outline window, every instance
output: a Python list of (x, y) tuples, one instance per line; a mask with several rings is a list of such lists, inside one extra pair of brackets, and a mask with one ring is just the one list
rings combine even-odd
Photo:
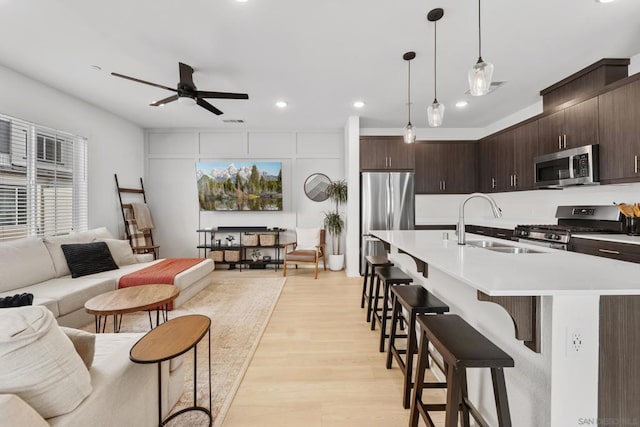
[[(9, 117), (0, 115), (0, 240), (5, 240), (29, 236), (42, 236), (66, 234), (72, 231), (87, 230), (87, 143), (86, 139)], [(1, 154), (3, 135), (8, 135), (7, 153)], [(4, 129), (2, 123), (9, 123)]]
[(0, 154), (9, 154), (10, 152), (10, 122), (4, 120), (0, 120)]

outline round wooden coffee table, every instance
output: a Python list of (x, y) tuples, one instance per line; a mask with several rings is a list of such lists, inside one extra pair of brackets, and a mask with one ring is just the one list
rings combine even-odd
[(130, 287), (119, 289), (95, 296), (86, 302), (84, 306), (86, 312), (95, 316), (95, 322), (96, 332), (104, 332), (108, 316), (114, 315), (114, 332), (119, 332), (123, 314), (146, 310), (149, 311), (149, 317), (151, 328), (153, 330), (153, 324), (150, 311), (156, 309), (156, 327), (160, 322), (160, 313), (161, 311), (165, 322), (168, 318), (168, 308), (170, 303), (179, 295), (180, 291), (178, 287), (172, 285), (160, 284), (150, 284)]
[[(158, 425), (163, 426), (174, 418), (188, 411), (200, 411), (207, 415), (209, 421), (208, 426), (212, 426), (211, 401), (211, 366), (210, 353), (211, 345), (210, 328), (211, 320), (207, 316), (196, 314), (177, 317), (166, 322), (144, 335), (130, 350), (130, 360), (136, 363), (147, 364), (157, 363), (158, 377)], [(161, 363), (185, 353), (193, 348), (193, 405), (175, 412), (166, 419), (162, 420), (162, 374)], [(198, 405), (197, 398), (197, 355), (198, 351), (197, 344), (208, 334), (208, 358), (207, 362), (208, 368), (209, 403), (208, 408)]]

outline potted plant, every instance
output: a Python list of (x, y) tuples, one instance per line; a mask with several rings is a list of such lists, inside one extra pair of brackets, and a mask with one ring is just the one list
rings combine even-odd
[(335, 271), (342, 270), (344, 266), (344, 255), (341, 249), (341, 235), (344, 229), (345, 223), (343, 218), (339, 211), (339, 206), (347, 202), (347, 184), (345, 180), (338, 180), (330, 183), (326, 191), (330, 200), (335, 203), (335, 211), (325, 212), (324, 225), (325, 230), (332, 238), (332, 253), (328, 257), (328, 263), (329, 269)]
[(261, 256), (262, 255), (260, 250), (258, 248), (254, 248), (251, 253), (250, 255), (253, 262), (257, 262)]

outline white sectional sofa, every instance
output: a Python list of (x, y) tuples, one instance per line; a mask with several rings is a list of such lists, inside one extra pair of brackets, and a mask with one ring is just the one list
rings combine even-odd
[[(24, 293), (34, 294), (34, 305), (44, 305), (52, 312), (61, 326), (80, 327), (94, 320), (84, 310), (84, 303), (92, 297), (117, 288), (119, 279), (124, 275), (141, 269), (160, 261), (154, 261), (150, 255), (136, 255), (135, 258), (129, 257), (132, 263), (128, 265), (119, 265), (118, 257), (114, 256), (119, 269), (75, 278), (71, 278), (61, 247), (62, 244), (77, 243), (88, 243), (97, 240), (114, 238), (105, 227), (52, 238), (29, 238), (0, 242), (0, 297)], [(198, 264), (178, 274), (173, 282), (180, 290), (180, 294), (174, 302), (174, 307), (178, 307), (210, 283), (210, 274), (214, 268), (213, 260), (204, 260)]]
[[(130, 361), (129, 350), (144, 334), (132, 333), (110, 334), (95, 334), (95, 351), (90, 369), (85, 366), (69, 340), (65, 339), (54, 319), (45, 337), (41, 334), (42, 328), (35, 324), (30, 328), (16, 327), (16, 312), (24, 313), (32, 319), (34, 311), (39, 316), (38, 310), (49, 316), (49, 312), (41, 306), (0, 309), (0, 358), (6, 366), (0, 374), (0, 427), (44, 427), (48, 426), (63, 427), (89, 426), (96, 427), (131, 426), (149, 427), (158, 425), (158, 376), (156, 364), (137, 364)], [(183, 392), (184, 380), (183, 356), (162, 363), (162, 417), (166, 417)], [(55, 380), (60, 371), (67, 374)]]

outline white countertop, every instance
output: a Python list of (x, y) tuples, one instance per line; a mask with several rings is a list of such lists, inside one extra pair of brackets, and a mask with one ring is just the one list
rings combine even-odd
[[(372, 234), (420, 260), (426, 262), (430, 268), (435, 268), (489, 295), (496, 296), (542, 296), (565, 295), (640, 295), (640, 264), (546, 248), (518, 242), (513, 242), (467, 233), (467, 241), (482, 240), (491, 240), (514, 246), (525, 247), (541, 251), (540, 253), (518, 254), (502, 253), (467, 245), (461, 246), (457, 244), (456, 236), (451, 230), (371, 231)], [(443, 240), (443, 232), (448, 232), (449, 240)]]

